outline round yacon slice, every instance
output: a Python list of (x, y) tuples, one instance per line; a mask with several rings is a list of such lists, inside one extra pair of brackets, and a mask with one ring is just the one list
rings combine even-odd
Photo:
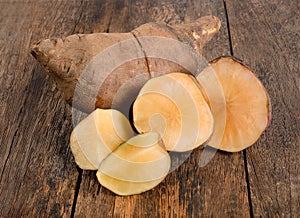
[(130, 139), (119, 147), (106, 158), (101, 164), (98, 170), (97, 175), (100, 184), (117, 194), (122, 195), (131, 195), (143, 192), (153, 188), (161, 182), (167, 175), (170, 169), (171, 161), (168, 152), (166, 151), (158, 133), (152, 132), (138, 135)]
[(110, 109), (105, 110), (103, 109), (97, 109), (88, 116), (77, 125), (72, 132), (70, 139), (70, 144), (71, 150), (75, 158), (76, 163), (80, 168), (90, 170), (97, 170), (101, 162), (105, 158), (114, 150), (121, 144), (133, 136), (133, 131), (128, 120), (123, 114), (116, 110)]
[(270, 103), (268, 95), (265, 89), (260, 81), (250, 69), (230, 57), (222, 57), (210, 63), (210, 67), (213, 69), (212, 73), (215, 73), (222, 87), (226, 102), (226, 123), (224, 132), (221, 143), (221, 144), (215, 148), (230, 152), (238, 152), (250, 146), (255, 143), (266, 128), (270, 121)]
[(182, 152), (191, 150), (201, 145), (207, 141), (211, 135), (213, 130), (213, 117), (209, 108), (195, 79), (192, 75), (181, 73), (172, 73), (153, 78), (146, 83), (141, 90), (133, 106), (133, 119), (135, 128), (141, 133), (152, 131), (159, 132), (163, 140), (167, 150), (172, 151)]

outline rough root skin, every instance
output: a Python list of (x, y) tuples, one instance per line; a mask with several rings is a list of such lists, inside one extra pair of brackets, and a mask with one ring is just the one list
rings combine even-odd
[[(31, 53), (44, 68), (46, 72), (55, 81), (65, 100), (70, 104), (72, 104), (73, 94), (79, 78), (85, 68), (95, 56), (109, 47), (121, 41), (133, 39), (137, 42), (132, 49), (147, 55), (147, 51), (143, 51), (143, 48), (139, 45), (135, 36), (159, 36), (178, 40), (190, 46), (200, 53), (204, 45), (218, 32), (221, 23), (218, 18), (211, 16), (207, 16), (199, 19), (192, 23), (169, 26), (165, 24), (157, 24), (153, 23), (145, 24), (137, 28), (130, 33), (108, 33), (78, 34), (72, 35), (65, 38), (55, 38), (38, 41), (32, 45)], [(135, 77), (141, 74), (146, 73), (144, 80), (147, 81), (150, 77), (146, 74), (156, 75), (151, 72), (162, 72), (166, 73), (173, 72), (187, 72), (187, 70), (173, 62), (146, 57), (146, 58), (139, 59), (127, 62), (116, 68), (104, 82), (100, 88), (96, 99), (90, 99), (87, 92), (83, 89), (78, 102), (72, 106), (86, 112), (91, 112), (91, 108), (87, 108), (86, 104), (92, 104), (94, 108), (111, 108), (114, 97), (120, 87), (131, 79), (134, 81)], [(131, 83), (133, 92), (137, 92), (141, 88), (141, 84), (137, 85), (133, 82)], [(87, 82), (87, 87), (92, 85)]]

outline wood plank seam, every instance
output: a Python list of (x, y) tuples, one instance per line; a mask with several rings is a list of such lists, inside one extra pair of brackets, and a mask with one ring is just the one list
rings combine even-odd
[[(74, 196), (72, 204), (70, 217), (72, 218), (75, 217), (76, 207), (78, 197), (81, 184), (82, 180), (82, 178), (83, 170), (78, 167), (77, 166), (78, 175), (76, 183), (75, 188)], [(72, 34), (76, 34), (76, 31), (75, 31), (77, 27), (80, 22), (80, 21), (83, 17), (84, 7), (83, 8), (84, 0), (81, 0), (80, 4), (80, 8), (81, 8), (79, 17), (78, 17), (77, 21), (75, 21), (74, 27), (72, 31)]]
[(228, 34), (229, 44), (230, 49), (230, 53), (233, 57), (233, 50), (232, 41), (230, 29), (229, 17), (227, 8), (226, 4), (226, 0), (223, 0), (224, 7), (226, 20)]
[(71, 212), (70, 217), (73, 218), (75, 217), (76, 207), (78, 197), (81, 184), (82, 180), (82, 178), (83, 170), (78, 167), (77, 166), (78, 173), (78, 177), (76, 183), (74, 197), (72, 204)]
[[(250, 213), (250, 217), (252, 218), (254, 217), (252, 201), (251, 196), (250, 183), (249, 178), (248, 165), (247, 161), (246, 150), (244, 150), (243, 153), (244, 158), (245, 174), (245, 178), (247, 186), (247, 194), (249, 206)], [(228, 35), (229, 42), (230, 48), (230, 53), (233, 57), (234, 56), (232, 40), (230, 28), (230, 24), (228, 11), (226, 3), (226, 0), (223, 0), (224, 7), (226, 20)]]
[(110, 32), (110, 26), (112, 22), (113, 16), (111, 13), (107, 27), (105, 32), (108, 33)]
[(252, 218), (254, 217), (253, 208), (251, 196), (250, 182), (249, 178), (248, 165), (246, 153), (246, 150), (243, 151), (243, 152), (245, 167), (245, 177), (247, 185), (248, 198), (250, 213), (250, 217)]
[[(22, 122), (22, 120), (20, 120), (20, 121), (17, 125), (17, 127), (14, 133), (12, 138), (12, 142), (10, 144), (9, 149), (7, 153), (8, 153), (5, 159), (4, 165), (2, 170), (1, 171), (0, 183), (2, 180), (4, 171), (5, 171), (7, 163), (10, 157), (13, 146), (17, 135), (20, 129), (21, 128), (19, 128)], [(23, 108), (24, 104), (22, 104), (21, 108), (17, 116), (17, 118), (21, 117), (24, 107)]]

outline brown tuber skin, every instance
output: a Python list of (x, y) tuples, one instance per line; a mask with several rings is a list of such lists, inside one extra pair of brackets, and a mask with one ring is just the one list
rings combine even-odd
[[(147, 80), (159, 73), (182, 72), (189, 73), (189, 70), (173, 62), (151, 57), (147, 57), (147, 48), (144, 48), (138, 37), (149, 36), (163, 37), (180, 41), (188, 45), (200, 54), (203, 46), (208, 42), (219, 29), (221, 24), (218, 18), (211, 16), (207, 16), (188, 24), (181, 24), (170, 26), (166, 24), (150, 23), (141, 26), (128, 33), (108, 33), (78, 34), (69, 36), (65, 38), (54, 38), (39, 41), (33, 45), (31, 53), (41, 64), (45, 70), (56, 83), (64, 98), (69, 104), (86, 112), (90, 112), (95, 108), (111, 108), (115, 96), (117, 92), (125, 83), (129, 83), (128, 94), (131, 98), (135, 98), (142, 86)], [(84, 89), (79, 91), (80, 95), (72, 105), (72, 101), (75, 88), (82, 73), (89, 63), (95, 56), (109, 47), (119, 42), (132, 39), (132, 46), (125, 48), (138, 56), (134, 60), (129, 61), (115, 68), (105, 80), (99, 89), (97, 84), (93, 84), (89, 81), (82, 81)], [(93, 86), (98, 88), (96, 98), (91, 97), (88, 89)], [(135, 81), (135, 77), (139, 77), (139, 82)], [(115, 57), (113, 56), (107, 59), (113, 60)], [(129, 97), (123, 96), (122, 99), (128, 99)], [(143, 54), (142, 58), (138, 54)]]

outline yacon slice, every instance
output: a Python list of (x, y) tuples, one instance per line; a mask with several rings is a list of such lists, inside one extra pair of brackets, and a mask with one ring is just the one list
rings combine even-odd
[(186, 151), (191, 150), (201, 145), (208, 140), (212, 133), (213, 129), (213, 117), (207, 104), (193, 76), (191, 75), (180, 73), (171, 73), (154, 78), (153, 78), (146, 83), (141, 90), (133, 106), (133, 115), (134, 125), (140, 133), (155, 131), (160, 133), (168, 151)]
[(165, 178), (169, 171), (171, 163), (170, 157), (164, 147), (158, 133), (152, 132), (144, 134), (138, 135), (130, 139), (119, 147), (102, 162), (97, 173), (97, 178), (102, 185), (115, 193), (121, 195), (128, 195), (137, 194), (151, 189), (160, 183)]
[[(210, 144), (212, 146), (225, 151), (234, 152), (240, 151), (254, 144), (268, 125), (270, 120), (270, 102), (266, 91), (260, 81), (250, 69), (230, 57), (221, 57), (210, 63), (210, 67), (214, 70), (210, 72), (215, 74), (222, 87), (226, 102), (226, 124), (221, 144)], [(223, 108), (223, 101), (217, 102), (210, 101), (215, 108)], [(215, 96), (222, 94), (220, 93), (214, 93)], [(214, 91), (219, 92), (219, 88)], [(219, 125), (224, 125), (221, 121)], [(219, 105), (213, 105), (214, 104), (221, 104)]]
[(212, 135), (210, 139), (207, 144), (215, 148), (219, 148), (221, 144), (225, 129), (226, 123), (226, 101), (222, 87), (219, 80), (212, 67), (208, 66), (196, 77), (200, 85), (201, 90), (206, 99), (209, 106), (213, 115), (214, 121), (214, 130)]
[(74, 129), (71, 135), (70, 140), (70, 146), (76, 162), (80, 168), (90, 170), (97, 170), (101, 162), (105, 158), (114, 150), (121, 144), (123, 143), (133, 136), (133, 131), (128, 120), (123, 114), (118, 111), (111, 109), (106, 110), (102, 109), (97, 109), (78, 124)]

